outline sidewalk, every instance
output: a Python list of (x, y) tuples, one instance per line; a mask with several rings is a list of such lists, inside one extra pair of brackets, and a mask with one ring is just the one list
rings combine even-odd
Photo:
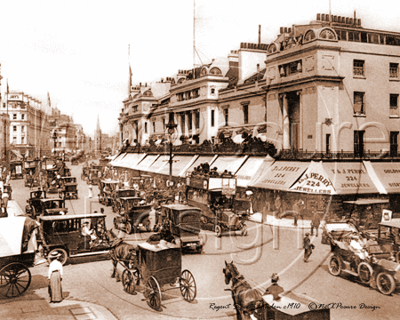
[(59, 303), (50, 304), (47, 300), (20, 300), (16, 301), (3, 303), (0, 302), (0, 319), (25, 319), (30, 320), (35, 319), (39, 320), (48, 319), (79, 320), (92, 319), (113, 320), (117, 319), (109, 310), (102, 306), (87, 302), (72, 300), (64, 300)]
[[(271, 215), (267, 215), (266, 217), (266, 221), (264, 221), (264, 224), (275, 226), (277, 226), (287, 228), (296, 228), (294, 224), (294, 219), (292, 218), (286, 218), (278, 219)], [(299, 219), (297, 222), (297, 228), (308, 229), (311, 229), (311, 220), (307, 220)], [(262, 213), (258, 212), (253, 214), (249, 217), (249, 220), (257, 223), (261, 223), (262, 217)]]

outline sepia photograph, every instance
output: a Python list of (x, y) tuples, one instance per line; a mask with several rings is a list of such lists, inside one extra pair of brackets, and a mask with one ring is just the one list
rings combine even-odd
[(400, 309), (400, 152), (399, 148), (400, 116), (400, 23), (398, 17), (399, 4), (391, 1), (331, 0), (278, 1), (178, 0), (97, 0), (18, 0), (1, 2), (0, 89), (0, 319), (203, 320), (344, 320), (397, 319)]

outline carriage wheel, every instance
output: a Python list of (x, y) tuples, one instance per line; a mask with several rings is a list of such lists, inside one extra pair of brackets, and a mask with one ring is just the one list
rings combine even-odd
[(215, 230), (216, 235), (217, 237), (221, 237), (222, 231), (222, 229), (220, 225), (216, 225)]
[(181, 275), (179, 279), (180, 287), (180, 291), (182, 296), (186, 301), (190, 302), (194, 300), (196, 296), (197, 292), (197, 290), (196, 283), (194, 277), (190, 271), (188, 270), (184, 270)]
[(393, 276), (385, 272), (380, 272), (382, 273), (379, 273), (376, 279), (377, 286), (379, 291), (383, 294), (387, 295), (391, 295), (395, 289), (396, 288), (396, 284), (394, 279)]
[(50, 251), (48, 255), (53, 255), (51, 254), (56, 253), (61, 254), (60, 258), (58, 259), (63, 266), (67, 261), (68, 259), (68, 255), (67, 251), (61, 248), (55, 248)]
[(12, 297), (16, 297), (20, 295), (26, 291), (30, 284), (31, 280), (31, 274), (29, 270), (26, 266), (21, 263), (17, 262), (13, 262), (3, 267), (0, 271), (0, 294), (8, 298)]
[(126, 232), (127, 234), (131, 234), (132, 232), (132, 225), (128, 220), (126, 223)]
[(135, 293), (136, 287), (136, 282), (133, 276), (132, 272), (131, 272), (127, 269), (125, 269), (122, 274), (122, 282), (124, 289), (127, 293), (131, 294)]
[(358, 267), (358, 274), (361, 281), (361, 282), (366, 284), (370, 283), (371, 277), (372, 279), (373, 270), (371, 266), (365, 262), (361, 262)]
[(247, 226), (244, 224), (242, 224), (241, 230), (241, 234), (242, 236), (246, 236), (248, 235)]
[(336, 255), (332, 255), (329, 260), (328, 265), (329, 271), (332, 275), (337, 276), (339, 276), (341, 272), (342, 267), (341, 264), (341, 259)]
[(152, 276), (148, 280), (147, 278), (146, 284), (145, 295), (147, 304), (153, 309), (155, 310), (159, 310), (161, 306), (161, 292), (160, 287), (156, 278)]

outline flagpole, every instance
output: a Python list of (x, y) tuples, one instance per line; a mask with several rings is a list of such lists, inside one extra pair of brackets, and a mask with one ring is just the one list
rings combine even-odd
[[(8, 77), (7, 79), (7, 84), (6, 101), (6, 107), (7, 117), (9, 120), (8, 105), (8, 98), (9, 92)], [(7, 165), (8, 165), (8, 156), (7, 152), (8, 153), (7, 149), (5, 150), (6, 152), (5, 157)], [(10, 127), (9, 125), (9, 129), (10, 131)], [(6, 137), (7, 139), (7, 135), (6, 133)], [(11, 136), (9, 133), (9, 137)], [(7, 144), (6, 142), (6, 146), (7, 148)], [(10, 122), (9, 123), (10, 125)], [(10, 144), (10, 141), (9, 142)]]

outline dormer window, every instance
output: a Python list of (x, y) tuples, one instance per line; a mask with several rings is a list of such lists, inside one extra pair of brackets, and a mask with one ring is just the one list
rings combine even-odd
[(328, 29), (323, 29), (320, 33), (320, 38), (323, 39), (333, 40), (337, 40), (336, 34), (332, 30)]
[(316, 38), (315, 33), (313, 30), (308, 30), (310, 31), (307, 31), (304, 37), (304, 41), (307, 42), (308, 42), (315, 39)]
[(210, 70), (210, 74), (213, 75), (222, 75), (222, 73), (220, 69), (216, 67), (214, 67)]

